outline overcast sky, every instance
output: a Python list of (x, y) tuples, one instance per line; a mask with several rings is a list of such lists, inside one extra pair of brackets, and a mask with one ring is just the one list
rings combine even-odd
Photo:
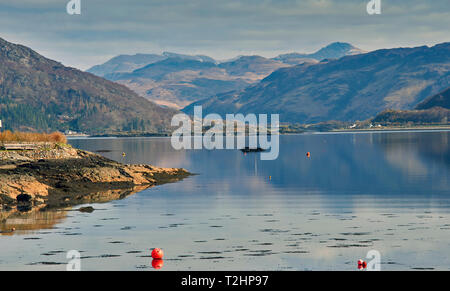
[(166, 51), (190, 54), (205, 54), (220, 60), (240, 55), (258, 54), (268, 57), (287, 52), (312, 52), (329, 43), (337, 41), (348, 42), (365, 50), (406, 46), (430, 45), (450, 41), (450, 0), (382, 0), (382, 14), (370, 16), (366, 11), (367, 0), (81, 0), (83, 14), (70, 16), (66, 12), (66, 5), (70, 0), (0, 0), (0, 37), (15, 43), (20, 43), (32, 48), (45, 56), (77, 68), (86, 69), (93, 65), (99, 64), (118, 54), (159, 53)]

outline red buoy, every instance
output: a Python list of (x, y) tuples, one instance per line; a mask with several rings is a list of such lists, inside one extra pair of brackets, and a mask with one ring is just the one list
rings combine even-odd
[(306, 154), (307, 158), (310, 158), (311, 155), (310, 152), (307, 152)]
[(358, 263), (358, 268), (359, 270), (366, 269), (367, 267), (367, 263), (365, 261), (361, 260), (359, 260)]
[(161, 269), (163, 267), (164, 263), (165, 262), (161, 259), (154, 259), (152, 262), (152, 267), (155, 269)]
[(162, 259), (164, 255), (163, 251), (159, 248), (154, 248), (151, 254), (151, 255), (153, 259)]

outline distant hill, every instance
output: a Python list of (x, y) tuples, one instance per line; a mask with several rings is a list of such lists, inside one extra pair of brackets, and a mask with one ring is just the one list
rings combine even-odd
[(447, 88), (447, 89), (437, 94), (426, 99), (415, 108), (421, 110), (425, 109), (429, 109), (435, 107), (440, 107), (448, 109), (450, 109), (450, 88)]
[(118, 73), (129, 73), (133, 71), (144, 67), (150, 64), (165, 60), (169, 58), (178, 58), (188, 60), (194, 60), (202, 62), (208, 62), (217, 63), (214, 59), (207, 56), (197, 55), (196, 56), (186, 55), (168, 52), (165, 52), (160, 55), (158, 54), (146, 54), (124, 55), (120, 55), (113, 58), (109, 60), (103, 64), (94, 66), (86, 71), (98, 76), (103, 77), (108, 75), (112, 75)]
[(450, 124), (450, 88), (447, 89), (435, 95), (429, 97), (416, 106), (415, 110), (385, 110), (372, 119), (372, 122), (378, 123), (384, 125), (398, 125), (411, 124), (415, 125), (438, 124)]
[(156, 62), (135, 70), (129, 73), (122, 73), (108, 74), (104, 77), (114, 81), (118, 80), (136, 78), (141, 78), (157, 80), (162, 80), (168, 75), (178, 72), (181, 70), (186, 71), (206, 71), (217, 66), (213, 63), (200, 61), (191, 59), (185, 59), (177, 57), (173, 57)]
[(238, 92), (219, 94), (214, 97), (196, 102), (182, 110), (191, 114), (194, 105), (202, 105), (205, 113), (278, 113), (282, 122), (315, 123), (330, 120), (346, 121), (365, 120), (371, 118), (385, 109), (410, 110), (429, 96), (433, 95), (450, 86), (450, 43), (444, 43), (433, 47), (400, 48), (380, 50), (364, 54), (343, 57), (336, 60), (328, 60), (315, 64), (303, 64), (291, 67), (279, 69), (257, 84), (244, 89)]
[(69, 129), (90, 134), (105, 134), (123, 132), (150, 133), (161, 133), (169, 130), (171, 118), (176, 111), (163, 108), (139, 96), (126, 87), (78, 70), (73, 68), (66, 67), (59, 63), (44, 57), (27, 47), (10, 43), (0, 38), (0, 118), (3, 122), (3, 129), (42, 131), (65, 130)]
[(134, 55), (120, 55), (115, 57), (101, 65), (96, 65), (86, 71), (98, 76), (103, 77), (109, 74), (118, 73), (131, 72), (135, 70), (143, 67), (149, 64), (157, 62), (166, 59), (166, 57), (161, 55), (153, 54), (138, 54)]
[(283, 67), (287, 67), (289, 66), (279, 61), (269, 59), (259, 56), (253, 55), (255, 56), (242, 56), (235, 60), (219, 64), (218, 67), (225, 69), (228, 74), (236, 76), (244, 76), (252, 74), (256, 75), (256, 79), (261, 78), (258, 76), (267, 76), (275, 70)]
[(312, 60), (321, 61), (327, 59), (338, 59), (345, 56), (354, 55), (365, 53), (365, 51), (355, 47), (349, 43), (335, 42), (321, 49), (314, 53), (310, 54), (295, 53), (283, 54), (273, 59), (288, 64), (295, 65), (300, 64), (306, 62), (311, 62)]
[(445, 125), (450, 124), (450, 110), (440, 107), (433, 107), (433, 108), (421, 110), (387, 110), (382, 112), (372, 119), (372, 123), (380, 124), (384, 126), (401, 125)]

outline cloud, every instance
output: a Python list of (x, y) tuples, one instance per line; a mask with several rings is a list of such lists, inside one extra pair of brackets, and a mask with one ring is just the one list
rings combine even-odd
[(290, 51), (310, 52), (333, 41), (346, 41), (367, 50), (390, 47), (433, 44), (450, 40), (450, 2), (446, 0), (425, 1), (417, 0), (382, 0), (382, 16), (369, 16), (366, 12), (367, 0), (174, 0), (82, 0), (82, 16), (69, 16), (64, 9), (69, 0), (49, 0), (43, 1), (21, 0), (14, 1), (0, 0), (0, 37), (29, 46), (51, 58), (61, 61), (65, 64), (84, 69), (102, 62), (115, 55), (125, 53), (173, 51), (185, 53), (202, 53), (220, 59), (229, 58), (239, 54), (259, 54), (270, 56)]

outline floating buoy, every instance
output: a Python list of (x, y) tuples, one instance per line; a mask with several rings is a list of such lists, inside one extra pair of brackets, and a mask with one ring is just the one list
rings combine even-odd
[(162, 259), (164, 255), (163, 251), (159, 248), (154, 248), (151, 254), (151, 255), (153, 259)]
[(358, 268), (359, 270), (366, 269), (367, 267), (367, 263), (365, 261), (361, 260), (359, 260), (358, 263)]
[(11, 227), (11, 232), (13, 232), (17, 229), (14, 227), (12, 229)]
[(272, 176), (269, 176), (269, 180), (271, 180)]
[(152, 266), (154, 269), (158, 269), (157, 270), (162, 268), (164, 264), (164, 261), (161, 259), (154, 259), (152, 262)]
[(307, 152), (306, 155), (307, 158), (310, 158), (311, 154), (310, 152)]

